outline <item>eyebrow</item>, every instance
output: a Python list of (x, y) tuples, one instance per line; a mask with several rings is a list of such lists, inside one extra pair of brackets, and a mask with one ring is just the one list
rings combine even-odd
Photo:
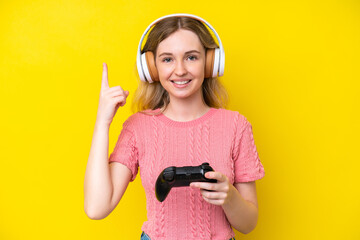
[[(196, 50), (191, 50), (184, 53), (187, 54), (192, 53), (196, 53), (200, 54), (200, 52)], [(161, 53), (158, 57), (161, 57), (163, 55), (172, 55), (172, 53), (164, 52), (165, 53)]]

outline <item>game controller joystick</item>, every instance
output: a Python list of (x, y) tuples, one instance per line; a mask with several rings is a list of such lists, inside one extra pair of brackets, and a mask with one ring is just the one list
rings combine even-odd
[(206, 172), (214, 171), (212, 167), (206, 162), (198, 166), (194, 166), (176, 167), (172, 166), (164, 169), (160, 174), (157, 179), (155, 189), (157, 199), (161, 202), (163, 202), (169, 193), (172, 187), (178, 187), (189, 186), (191, 182), (210, 182), (215, 183), (218, 181), (215, 179), (209, 179), (204, 176)]

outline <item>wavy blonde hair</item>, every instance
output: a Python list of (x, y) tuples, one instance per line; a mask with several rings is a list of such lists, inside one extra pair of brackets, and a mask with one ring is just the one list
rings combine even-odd
[[(218, 47), (208, 29), (198, 20), (187, 17), (170, 17), (162, 20), (155, 25), (149, 34), (146, 42), (142, 51), (143, 53), (147, 51), (152, 51), (155, 57), (159, 43), (180, 29), (188, 30), (194, 32), (199, 38), (205, 50)], [(151, 83), (140, 81), (138, 78), (139, 85), (134, 95), (132, 106), (133, 112), (138, 111), (161, 109), (160, 113), (164, 111), (170, 102), (169, 94), (162, 86), (160, 82), (155, 82)], [(225, 88), (220, 82), (217, 77), (212, 78), (205, 78), (202, 87), (203, 98), (205, 102), (209, 107), (220, 108), (225, 108), (228, 101), (228, 95)]]

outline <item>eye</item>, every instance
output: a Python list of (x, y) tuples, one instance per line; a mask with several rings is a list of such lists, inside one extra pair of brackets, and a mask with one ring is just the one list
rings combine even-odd
[(165, 58), (163, 58), (162, 61), (163, 62), (167, 63), (171, 61), (171, 58), (167, 57)]
[(193, 55), (189, 55), (191, 56), (188, 56), (188, 59), (191, 61), (197, 60), (197, 56)]

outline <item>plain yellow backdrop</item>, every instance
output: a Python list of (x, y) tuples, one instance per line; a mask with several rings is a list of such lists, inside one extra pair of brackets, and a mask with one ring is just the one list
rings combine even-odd
[(124, 120), (131, 114), (131, 102), (137, 83), (134, 67), (138, 42), (145, 28), (155, 19), (167, 14), (183, 12), (198, 15), (210, 22), (218, 32), (224, 45), (226, 56), (225, 75), (220, 78), (228, 90), (230, 97), (229, 109), (238, 111), (247, 117), (252, 124), (258, 152), (266, 172), (265, 177), (257, 182), (259, 217), (257, 228), (247, 236), (236, 232), (237, 239), (275, 240), (302, 239), (360, 239), (359, 141), (360, 19), (360, 4), (358, 0), (248, 1), (162, 1), (129, 0), (117, 1), (95, 1), (75, 0), (51, 1), (0, 1), (0, 96), (1, 104), (0, 133), (1, 137), (0, 166), (0, 239), (140, 239), (141, 227), (146, 218), (145, 197), (139, 177), (130, 185), (117, 208), (104, 220), (90, 220), (83, 211), (83, 182), (97, 110), (103, 61), (109, 65), (109, 87), (120, 85), (130, 92), (128, 104), (118, 110), (110, 129), (109, 155), (113, 150)]

